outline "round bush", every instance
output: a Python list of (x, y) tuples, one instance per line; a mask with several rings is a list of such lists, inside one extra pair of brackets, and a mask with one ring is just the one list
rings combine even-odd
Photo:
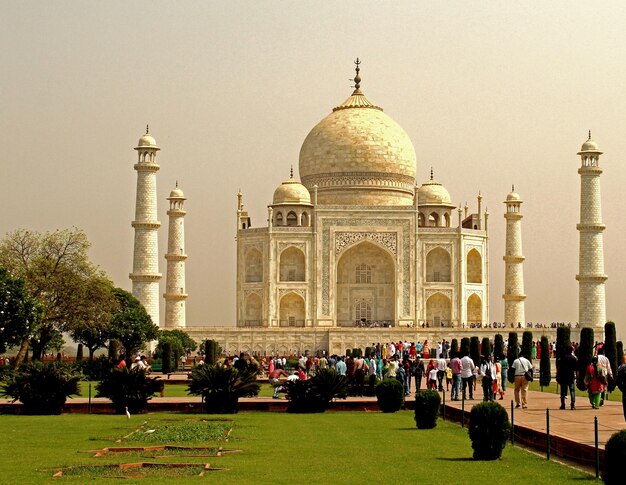
[(423, 390), (415, 394), (415, 414), (414, 418), (418, 429), (431, 429), (436, 426), (441, 400), (439, 393), (433, 390)]
[(125, 367), (119, 369), (113, 369), (97, 384), (96, 388), (97, 392), (96, 397), (107, 397), (111, 400), (117, 414), (124, 414), (127, 406), (130, 413), (134, 414), (146, 412), (148, 403), (152, 396), (162, 390), (164, 383), (148, 376), (142, 369), (138, 368), (132, 369)]
[(472, 447), (474, 451), (473, 456), (475, 460), (494, 460), (500, 458), (510, 432), (510, 424), (507, 411), (499, 404), (495, 402), (483, 402), (473, 407), (470, 414), (469, 429), (469, 435), (472, 442)]
[(602, 478), (605, 483), (611, 485), (624, 483), (624, 464), (626, 461), (626, 430), (623, 430), (612, 435), (605, 445), (605, 469)]
[(404, 402), (404, 388), (401, 382), (394, 378), (389, 378), (381, 381), (376, 387), (376, 395), (379, 407), (382, 412), (389, 413), (396, 412), (401, 409)]

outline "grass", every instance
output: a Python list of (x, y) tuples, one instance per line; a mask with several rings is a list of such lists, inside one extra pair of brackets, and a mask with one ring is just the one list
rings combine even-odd
[[(551, 462), (516, 447), (506, 446), (502, 459), (494, 462), (477, 462), (472, 459), (471, 444), (466, 431), (455, 424), (441, 421), (434, 430), (416, 430), (411, 411), (403, 411), (393, 414), (354, 412), (342, 412), (308, 415), (254, 412), (225, 416), (232, 421), (233, 430), (228, 443), (205, 441), (185, 444), (200, 446), (222, 446), (243, 450), (217, 458), (170, 457), (167, 463), (186, 462), (210, 463), (213, 467), (224, 467), (230, 470), (210, 472), (204, 477), (185, 477), (185, 484), (210, 480), (211, 484), (382, 483), (395, 476), (408, 483), (423, 482), (466, 484), (480, 483), (487, 477), (506, 477), (507, 485), (533, 483), (539, 476), (542, 484), (574, 483), (594, 479), (586, 473)], [(109, 454), (101, 458), (93, 458), (93, 454), (79, 452), (112, 446), (123, 446), (114, 442), (141, 426), (145, 420), (147, 428), (153, 423), (177, 424), (211, 422), (212, 416), (173, 414), (150, 414), (132, 417), (130, 421), (121, 416), (71, 414), (58, 416), (0, 416), (0, 427), (3, 431), (3, 438), (0, 442), (0, 456), (11, 458), (0, 461), (0, 477), (13, 483), (53, 483), (59, 480), (51, 478), (54, 468), (63, 466), (94, 465), (137, 461), (132, 456), (122, 457)], [(85, 477), (67, 477), (60, 479), (65, 483), (85, 483)], [(180, 483), (180, 479), (158, 475), (158, 483)], [(118, 483), (118, 479), (101, 477), (97, 483)], [(153, 474), (149, 479), (136, 478), (138, 482), (152, 483), (156, 479)]]
[[(166, 381), (164, 397), (189, 397), (186, 384), (171, 384)], [(95, 397), (97, 381), (80, 381), (80, 393), (78, 397), (82, 397), (87, 398), (89, 395), (89, 384), (91, 384), (92, 397)], [(269, 384), (261, 384), (261, 388), (259, 396), (264, 397), (271, 397), (273, 392), (273, 387)]]
[(189, 442), (220, 441), (225, 440), (232, 426), (232, 422), (208, 422), (204, 421), (184, 422), (162, 422), (151, 420), (145, 428), (132, 434), (126, 441), (131, 442), (154, 443), (165, 443), (170, 444), (174, 443)]

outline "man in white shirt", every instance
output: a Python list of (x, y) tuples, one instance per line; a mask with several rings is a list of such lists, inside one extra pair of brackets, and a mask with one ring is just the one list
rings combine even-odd
[(480, 374), (482, 378), (483, 396), (483, 401), (494, 401), (493, 385), (493, 381), (496, 376), (496, 370), (495, 366), (492, 361), (491, 355), (487, 355), (484, 360), (480, 367)]
[(473, 401), (473, 376), (475, 368), (475, 365), (472, 359), (467, 355), (463, 356), (461, 359), (461, 375), (463, 386), (463, 400), (467, 399), (466, 398), (466, 388), (469, 387), (469, 399)]
[[(598, 364), (602, 365), (606, 370), (607, 378), (609, 382), (613, 379), (613, 375), (612, 370), (609, 359), (605, 356), (604, 346), (599, 346), (597, 350)], [(606, 391), (601, 391), (601, 397), (600, 406), (603, 406), (604, 404), (605, 395)]]
[(439, 358), (437, 360), (437, 373), (438, 389), (441, 393), (443, 390), (443, 379), (445, 375), (447, 364), (446, 359), (443, 358), (443, 352), (438, 354)]
[(529, 382), (526, 378), (525, 375), (527, 371), (532, 371), (533, 367), (531, 362), (527, 358), (520, 356), (513, 362), (512, 366), (515, 371), (515, 380), (514, 395), (516, 404), (516, 408), (520, 408), (520, 390), (521, 392), (521, 407), (525, 409), (527, 408), (527, 393)]

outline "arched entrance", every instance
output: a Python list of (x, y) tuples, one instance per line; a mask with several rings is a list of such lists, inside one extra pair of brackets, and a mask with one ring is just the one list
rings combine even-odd
[(337, 264), (336, 299), (336, 310), (337, 326), (374, 326), (395, 325), (395, 264), (393, 258), (387, 251), (369, 241), (364, 241), (344, 251)]
[(471, 249), (467, 255), (467, 283), (482, 283), (482, 258), (479, 252), (475, 249)]
[(258, 294), (253, 293), (246, 297), (245, 305), (244, 326), (261, 326), (262, 322), (262, 303), (261, 299)]
[(302, 297), (294, 293), (288, 293), (280, 299), (279, 322), (281, 327), (304, 327), (305, 319), (305, 303)]
[(468, 324), (477, 323), (482, 323), (482, 300), (478, 295), (474, 293), (468, 298), (467, 303), (467, 314)]
[(426, 282), (451, 282), (451, 258), (449, 252), (441, 248), (436, 248), (428, 252), (426, 259)]
[(434, 327), (449, 326), (451, 321), (451, 315), (452, 311), (450, 298), (441, 293), (435, 293), (426, 300), (426, 322), (429, 327)]

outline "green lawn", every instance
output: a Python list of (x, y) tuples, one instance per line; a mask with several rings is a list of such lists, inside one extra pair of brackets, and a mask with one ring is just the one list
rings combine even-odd
[[(491, 477), (505, 479), (508, 485), (535, 483), (550, 484), (575, 483), (594, 479), (591, 475), (553, 463), (515, 447), (506, 446), (502, 460), (494, 462), (476, 462), (471, 459), (472, 451), (467, 431), (455, 424), (440, 421), (435, 430), (416, 430), (412, 412), (403, 411), (393, 414), (358, 412), (342, 412), (308, 415), (253, 412), (221, 417), (232, 421), (233, 432), (229, 442), (203, 441), (196, 445), (242, 449), (242, 453), (209, 458), (173, 456), (158, 462), (210, 463), (214, 467), (228, 467), (229, 471), (208, 472), (206, 477), (185, 477), (184, 483), (197, 482), (224, 484), (367, 483), (384, 483), (389, 482), (475, 484)], [(201, 421), (216, 416), (171, 414), (136, 415), (129, 420), (124, 416), (75, 414), (48, 417), (0, 416), (0, 427), (3, 431), (0, 443), (0, 481), (7, 483), (54, 483), (51, 468), (66, 465), (115, 463), (137, 461), (137, 456), (94, 458), (82, 451), (116, 445), (114, 440), (128, 434), (147, 420), (146, 429), (182, 425), (196, 427), (204, 423), (215, 426), (211, 421)], [(137, 478), (134, 482), (181, 483), (180, 478)], [(64, 477), (62, 483), (83, 483), (91, 480), (78, 477)], [(119, 483), (119, 480), (101, 478), (97, 483)], [(132, 441), (125, 444), (136, 446), (142, 441)]]
[[(189, 396), (187, 392), (187, 384), (165, 384), (165, 397), (185, 397)], [(89, 384), (91, 384), (92, 390), (92, 397), (95, 397), (97, 381), (80, 381), (80, 397), (85, 397), (86, 399), (89, 395)], [(264, 397), (271, 397), (273, 393), (273, 387), (268, 384), (261, 384), (261, 388), (259, 396)]]

